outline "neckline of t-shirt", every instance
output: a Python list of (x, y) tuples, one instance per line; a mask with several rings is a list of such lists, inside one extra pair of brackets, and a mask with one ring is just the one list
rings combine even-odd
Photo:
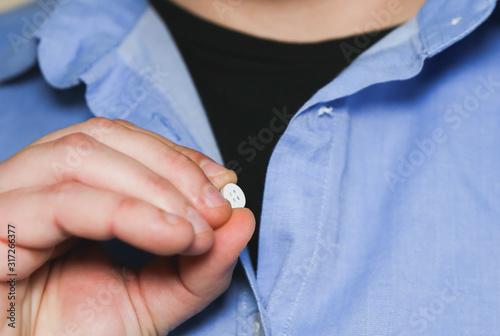
[(364, 34), (316, 42), (301, 43), (287, 42), (268, 39), (248, 34), (227, 28), (198, 16), (179, 6), (167, 0), (151, 0), (152, 4), (173, 33), (176, 42), (185, 44), (187, 47), (207, 50), (214, 53), (230, 53), (235, 56), (252, 57), (261, 57), (272, 61), (281, 59), (292, 60), (322, 59), (329, 60), (338, 59), (338, 57), (346, 57), (346, 53), (351, 56), (354, 54), (358, 55), (369, 47), (377, 42), (395, 28), (391, 28)]

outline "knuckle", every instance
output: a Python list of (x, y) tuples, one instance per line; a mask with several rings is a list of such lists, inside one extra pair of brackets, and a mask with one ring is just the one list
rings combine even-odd
[(117, 203), (116, 209), (115, 209), (113, 218), (114, 217), (116, 217), (116, 214), (123, 213), (129, 213), (138, 207), (138, 200), (134, 198), (130, 197), (122, 197)]
[(57, 181), (63, 180), (67, 174), (73, 174), (73, 169), (77, 169), (82, 163), (86, 157), (94, 152), (98, 143), (93, 138), (86, 134), (82, 133), (73, 133), (57, 139), (54, 143), (52, 148), (53, 154), (51, 157), (52, 161), (51, 165), (56, 177)]
[(70, 147), (77, 149), (87, 149), (93, 145), (93, 138), (88, 135), (84, 133), (76, 132), (78, 133), (73, 133), (62, 137), (55, 141), (55, 146), (59, 148), (61, 147), (65, 148)]
[(168, 166), (180, 171), (189, 170), (191, 170), (197, 166), (193, 160), (192, 160), (187, 156), (177, 151), (173, 150), (167, 150), (166, 155), (165, 153), (164, 158), (165, 162)]
[(140, 203), (138, 200), (132, 197), (123, 197), (118, 200), (115, 207), (112, 210), (107, 217), (105, 224), (106, 231), (106, 235), (110, 237), (114, 235), (116, 230), (116, 226), (122, 218), (129, 216), (136, 211)]
[(103, 117), (94, 117), (82, 123), (84, 130), (105, 129), (110, 129), (115, 128), (117, 124), (113, 121), (107, 118)]
[(184, 147), (181, 147), (183, 148), (179, 151), (188, 157), (194, 162), (199, 165), (202, 161), (203, 160), (208, 159), (208, 157), (200, 152), (196, 151), (196, 150)]
[[(158, 175), (150, 175), (145, 178), (145, 185), (148, 186), (148, 189), (151, 190), (152, 195), (164, 195), (171, 194), (175, 195), (175, 202), (171, 202), (168, 206), (177, 211), (185, 215), (191, 206), (190, 204), (179, 190), (169, 181)], [(153, 205), (160, 206), (154, 202)]]
[(75, 192), (78, 187), (78, 184), (72, 181), (67, 181), (55, 184), (54, 184), (47, 187), (48, 194), (49, 193), (55, 195), (66, 194), (70, 193)]
[(151, 174), (145, 178), (145, 182), (147, 186), (153, 190), (155, 194), (159, 194), (159, 195), (168, 193), (169, 192), (173, 189), (173, 186), (166, 180), (160, 176), (155, 174)]
[(56, 204), (59, 208), (60, 207), (64, 206), (66, 200), (73, 194), (77, 193), (81, 186), (79, 183), (72, 181), (63, 181), (65, 182), (57, 183), (46, 187), (46, 193), (49, 198), (53, 200), (52, 204)]

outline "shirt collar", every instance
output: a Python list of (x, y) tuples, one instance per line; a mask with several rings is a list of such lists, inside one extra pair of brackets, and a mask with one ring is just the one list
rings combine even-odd
[[(124, 0), (116, 1), (82, 0), (63, 1), (59, 0), (60, 4), (52, 13), (50, 18), (37, 33), (37, 38), (39, 39), (38, 54), (39, 63), (46, 79), (52, 86), (59, 88), (67, 88), (78, 84), (82, 75), (104, 56), (118, 47), (130, 33), (148, 6), (145, 0)], [(39, 4), (40, 10), (45, 10)], [(36, 3), (41, 4), (42, 0)]]
[[(146, 0), (110, 0), (106, 1), (92, 0), (54, 0), (59, 6), (46, 5), (51, 2), (38, 1), (20, 9), (0, 16), (2, 23), (0, 45), (0, 80), (13, 76), (17, 72), (22, 72), (34, 63), (34, 39), (39, 40), (38, 55), (40, 66), (48, 82), (55, 87), (64, 88), (78, 84), (81, 75), (105, 54), (118, 47), (131, 32), (139, 19), (145, 12), (148, 5)], [(497, 0), (427, 0), (420, 11), (416, 20), (401, 27), (406, 33), (417, 32), (421, 47), (417, 51), (425, 57), (432, 56), (459, 40), (472, 31), (490, 15)], [(412, 24), (417, 30), (402, 28)], [(405, 0), (393, 0), (403, 5)]]
[(36, 6), (30, 5), (11, 12), (0, 15), (0, 82), (13, 78), (33, 66), (36, 60), (36, 42), (33, 37), (36, 31), (36, 27), (25, 25), (23, 28), (23, 19), (33, 16), (37, 10)]
[(433, 56), (466, 36), (490, 16), (494, 9), (496, 4), (496, 0), (455, 0), (453, 1), (441, 0), (439, 1), (427, 1), (422, 8), (418, 16), (418, 22), (425, 53), (429, 58)]
[[(412, 78), (420, 72), (424, 64), (425, 59), (433, 56), (465, 37), (489, 17), (495, 8), (496, 0), (427, 0), (416, 17), (396, 29), (361, 55), (343, 72), (327, 85), (318, 91), (310, 100), (306, 102), (294, 117), (318, 104), (324, 104), (353, 94), (369, 86), (378, 83)], [(406, 0), (393, 0), (402, 6)], [(374, 16), (374, 21), (378, 20)]]
[[(189, 144), (220, 160), (220, 156), (204, 112), (188, 73), (169, 33), (145, 0), (53, 0), (59, 3), (57, 7), (46, 5), (50, 2), (40, 0), (17, 11), (0, 16), (0, 37), (0, 81), (14, 77), (35, 64), (37, 55), (42, 73), (49, 84), (57, 88), (68, 88), (83, 81), (88, 85), (87, 100), (94, 114), (110, 117), (124, 117), (111, 112), (109, 102), (132, 89), (123, 83), (123, 76), (137, 77), (136, 82), (141, 80), (141, 72), (147, 64), (159, 67), (174, 74), (164, 84), (168, 89), (150, 95), (146, 101), (158, 100), (149, 105), (140, 101), (128, 112), (143, 113), (145, 109), (161, 106), (164, 99), (177, 114), (179, 122), (197, 131)], [(496, 0), (427, 0), (416, 18), (396, 29), (363, 54), (332, 82), (317, 92), (300, 110), (296, 115), (319, 103), (329, 102), (354, 93), (370, 85), (381, 82), (410, 78), (419, 73), (426, 58), (434, 55), (462, 38), (472, 31), (490, 15), (495, 6)], [(13, 33), (24, 42), (14, 49), (12, 42)], [(176, 121), (169, 120), (166, 124), (179, 125)], [(389, 56), (398, 62), (385, 62)], [(403, 5), (405, 0), (393, 0)], [(124, 75), (117, 79), (118, 72)], [(189, 137), (187, 130), (183, 137)]]
[[(39, 1), (19, 10), (3, 15), (9, 18), (9, 27), (0, 27), (0, 33), (15, 31), (31, 49), (23, 46), (14, 52), (8, 42), (0, 41), (0, 45), (6, 52), (0, 51), (0, 82), (7, 80), (25, 71), (38, 61), (43, 76), (51, 86), (62, 89), (71, 87), (83, 82), (87, 85), (86, 96), (87, 103), (93, 115), (111, 118), (123, 118), (205, 153), (217, 161), (222, 161), (206, 116), (188, 72), (172, 39), (161, 20), (149, 6), (146, 0), (57, 0), (59, 6), (46, 6), (47, 1)], [(25, 62), (15, 61), (21, 54)], [(2, 67), (10, 62), (15, 65), (8, 68)], [(29, 34), (25, 33), (27, 25), (32, 29)]]
[[(11, 77), (16, 73), (21, 73), (34, 64), (37, 56), (40, 67), (48, 83), (57, 88), (67, 88), (78, 84), (80, 76), (94, 63), (108, 52), (117, 47), (132, 29), (147, 7), (146, 0), (120, 0), (119, 3), (114, 1), (84, 0), (60, 0), (46, 1), (38, 0), (26, 6), (0, 16), (2, 22), (9, 23), (1, 28), (0, 53), (1, 57), (0, 76), (0, 81)], [(6, 62), (15, 65), (6, 71)], [(33, 50), (33, 46), (38, 45), (36, 54)], [(26, 60), (22, 62), (15, 60), (19, 58)]]

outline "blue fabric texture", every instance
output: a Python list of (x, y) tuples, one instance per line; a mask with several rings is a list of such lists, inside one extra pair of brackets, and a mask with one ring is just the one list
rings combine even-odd
[[(346, 70), (310, 98), (294, 116), (274, 151), (268, 169), (261, 222), (258, 272), (253, 272), (247, 251), (243, 252), (230, 289), (206, 309), (176, 329), (171, 335), (343, 335), (348, 336), (397, 335), (500, 335), (500, 17), (493, 0), (428, 0), (414, 19), (394, 30), (353, 62)], [(0, 162), (46, 133), (98, 116), (124, 119), (205, 153), (221, 163), (221, 157), (194, 85), (167, 28), (145, 0), (40, 0), (21, 9), (0, 16)], [(374, 22), (385, 19), (374, 14)], [(405, 1), (393, 0), (400, 7)]]

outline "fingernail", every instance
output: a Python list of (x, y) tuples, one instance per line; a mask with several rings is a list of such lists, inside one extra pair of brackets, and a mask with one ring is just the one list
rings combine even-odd
[(210, 177), (220, 175), (227, 172), (229, 170), (224, 167), (211, 160), (205, 159), (200, 163), (200, 167), (207, 176), (208, 177)]
[(187, 212), (187, 220), (190, 222), (193, 227), (195, 234), (198, 234), (203, 232), (213, 230), (210, 226), (201, 215), (192, 208), (189, 208)]
[(205, 199), (205, 203), (208, 208), (213, 208), (222, 206), (226, 204), (226, 200), (216, 188), (211, 184), (208, 184), (204, 187), (203, 192)]

